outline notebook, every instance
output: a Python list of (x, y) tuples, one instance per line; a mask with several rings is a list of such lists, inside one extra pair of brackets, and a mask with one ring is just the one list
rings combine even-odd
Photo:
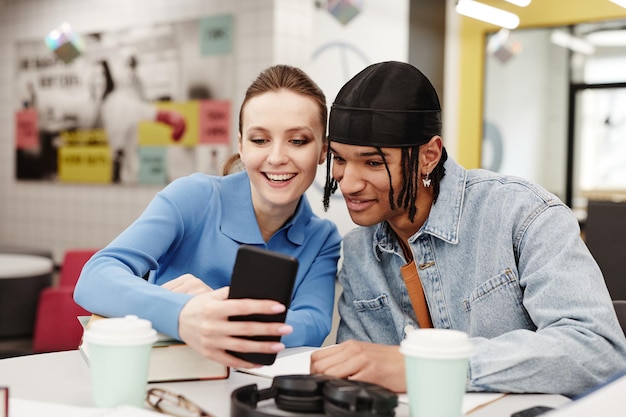
[[(151, 353), (148, 378), (148, 383), (196, 380), (203, 380), (226, 379), (229, 375), (229, 367), (204, 357), (187, 345), (166, 335), (159, 333), (157, 341), (154, 345)], [(104, 318), (97, 315), (77, 317), (85, 329), (91, 321)], [(88, 344), (81, 342), (79, 349), (86, 361), (89, 362)]]

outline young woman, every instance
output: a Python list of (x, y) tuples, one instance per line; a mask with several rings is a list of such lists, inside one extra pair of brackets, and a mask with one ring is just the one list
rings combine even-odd
[[(91, 312), (109, 317), (133, 314), (151, 320), (156, 330), (180, 339), (205, 356), (229, 366), (250, 367), (256, 366), (233, 356), (225, 351), (273, 353), (291, 346), (319, 346), (330, 331), (334, 298), (334, 284), (341, 239), (335, 225), (314, 215), (304, 193), (313, 182), (318, 164), (324, 163), (327, 147), (326, 131), (327, 111), (324, 93), (304, 72), (291, 66), (277, 65), (264, 70), (247, 90), (239, 115), (239, 155), (246, 170), (223, 177), (196, 174), (176, 180), (159, 192), (140, 217), (85, 265), (75, 290), (75, 301)], [(293, 256), (300, 261), (290, 309), (285, 323), (230, 322), (228, 316), (255, 314), (273, 314), (284, 311), (285, 306), (270, 300), (228, 300), (228, 287), (237, 251), (241, 244), (253, 245)], [(254, 341), (237, 336), (282, 335), (281, 343)]]

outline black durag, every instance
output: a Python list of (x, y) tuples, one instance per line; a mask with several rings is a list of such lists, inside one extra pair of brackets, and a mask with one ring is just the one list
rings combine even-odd
[[(403, 152), (403, 159), (412, 158), (414, 163), (403, 161), (408, 184), (403, 188), (412, 188), (413, 192), (405, 190), (400, 192), (397, 203), (402, 206), (411, 208), (409, 215), (411, 222), (415, 214), (414, 206), (417, 187), (416, 171), (417, 165), (417, 147), (427, 142), (434, 136), (441, 135), (441, 108), (435, 88), (424, 74), (410, 64), (392, 61), (370, 65), (356, 75), (341, 88), (330, 110), (328, 141), (351, 145), (376, 147), (382, 155), (380, 148), (390, 147), (401, 148), (414, 148), (414, 152)], [(331, 175), (330, 151), (327, 160), (327, 174), (324, 198), (324, 208), (328, 207), (330, 195), (336, 190), (337, 184)], [(390, 190), (390, 202), (394, 208), (393, 190)]]

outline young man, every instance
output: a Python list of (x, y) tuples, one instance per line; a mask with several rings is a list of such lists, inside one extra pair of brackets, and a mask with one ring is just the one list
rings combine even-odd
[(339, 304), (340, 322), (336, 345), (312, 354), (311, 372), (377, 383), (399, 392), (406, 391), (403, 359), (398, 346), (409, 328), (432, 327), (467, 331), (475, 348), (468, 372), (468, 391), (535, 392), (576, 395), (626, 369), (626, 341), (618, 322), (600, 270), (581, 239), (578, 223), (568, 207), (546, 190), (525, 180), (481, 170), (466, 170), (449, 158), (442, 143), (439, 99), (429, 80), (416, 68), (400, 62), (384, 62), (367, 67), (341, 88), (330, 114), (329, 133), (332, 168), (329, 161), (325, 205), (339, 184), (353, 222), (361, 226), (345, 236), (343, 247), (343, 262), (338, 278), (344, 289)]

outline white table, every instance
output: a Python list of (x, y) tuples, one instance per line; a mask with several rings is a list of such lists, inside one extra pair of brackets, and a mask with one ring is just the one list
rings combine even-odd
[(9, 337), (28, 336), (32, 334), (39, 295), (40, 291), (52, 284), (53, 260), (43, 256), (24, 254), (0, 253), (0, 337)]
[(51, 272), (53, 267), (53, 263), (52, 259), (39, 255), (4, 253), (0, 253), (0, 279), (7, 278), (16, 278), (33, 276), (46, 274)]
[[(0, 386), (9, 386), (10, 398), (14, 398), (67, 404), (79, 406), (93, 407), (90, 377), (88, 367), (78, 350), (25, 356), (0, 360)], [(250, 384), (257, 384), (260, 389), (270, 387), (271, 379), (233, 371), (228, 379), (213, 381), (198, 381), (151, 384), (151, 386), (159, 386), (183, 395), (218, 417), (228, 417), (230, 413), (230, 395), (234, 389)], [(569, 401), (566, 397), (555, 395), (508, 395), (471, 413), (471, 417), (509, 417), (511, 413), (536, 405), (558, 406)], [(396, 410), (396, 417), (409, 417), (408, 405), (400, 404)]]

